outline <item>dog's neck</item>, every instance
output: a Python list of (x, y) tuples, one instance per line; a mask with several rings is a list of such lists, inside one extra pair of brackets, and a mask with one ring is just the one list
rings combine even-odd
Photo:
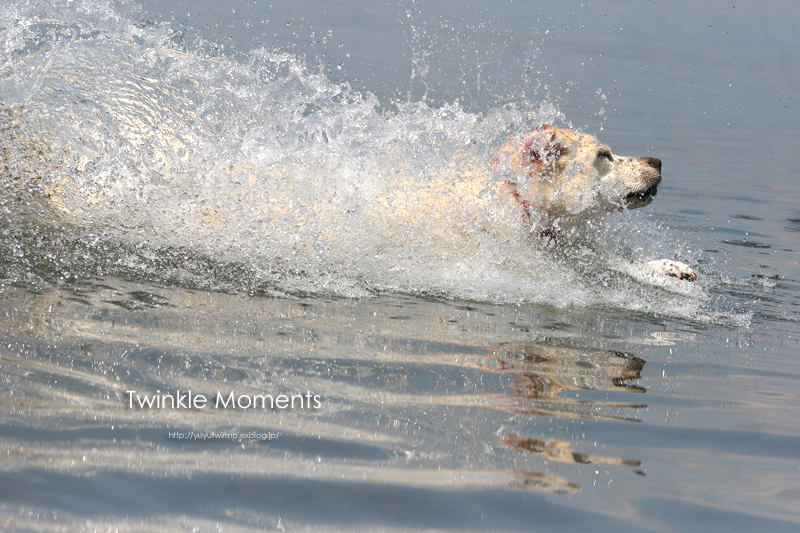
[[(522, 216), (524, 221), (527, 226), (532, 228), (536, 222), (542, 223), (545, 219), (540, 210), (534, 205), (522, 196), (517, 189), (516, 185), (510, 182), (506, 182), (513, 197), (521, 207), (523, 212)], [(546, 226), (541, 230), (539, 232), (539, 236), (543, 238), (554, 239), (556, 236), (556, 231), (550, 227)], [(539, 216), (535, 217), (531, 214), (534, 213)]]

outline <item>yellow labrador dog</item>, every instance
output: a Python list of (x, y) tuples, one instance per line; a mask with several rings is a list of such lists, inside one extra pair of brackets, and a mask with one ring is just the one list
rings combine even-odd
[[(521, 144), (519, 140), (509, 141), (491, 162), (493, 169), (504, 174), (509, 193), (519, 205), (525, 219), (537, 225), (543, 237), (555, 237), (560, 229), (584, 218), (604, 212), (638, 208), (648, 205), (655, 197), (661, 178), (661, 161), (655, 158), (618, 156), (595, 137), (568, 129), (556, 129), (549, 125), (543, 125), (525, 136)], [(696, 281), (697, 275), (687, 264), (665, 259), (648, 262), (648, 267), (658, 273)]]
[[(661, 161), (655, 158), (618, 156), (593, 136), (568, 129), (556, 129), (549, 125), (543, 125), (523, 136), (511, 139), (497, 151), (488, 163), (467, 149), (455, 154), (451, 172), (443, 172), (431, 181), (400, 173), (396, 183), (387, 183), (376, 197), (376, 203), (384, 205), (383, 213), (391, 213), (392, 220), (404, 228), (419, 226), (443, 248), (469, 249), (484, 234), (500, 240), (511, 238), (506, 231), (522, 227), (524, 233), (536, 239), (557, 239), (560, 233), (584, 220), (610, 212), (647, 206), (653, 199), (661, 179)], [(657, 273), (691, 281), (697, 279), (697, 274), (686, 264), (666, 259), (648, 262), (647, 266)]]
[[(560, 232), (580, 220), (608, 212), (645, 206), (652, 201), (661, 178), (661, 163), (659, 159), (617, 156), (591, 135), (544, 125), (521, 138), (512, 139), (495, 152), (489, 163), (466, 149), (455, 154), (451, 168), (426, 177), (401, 165), (390, 175), (377, 176), (357, 193), (371, 196), (363, 199), (366, 213), (355, 229), (347, 222), (345, 208), (330, 199), (350, 197), (338, 189), (339, 176), (279, 165), (264, 166), (249, 158), (235, 163), (223, 161), (199, 175), (172, 175), (169, 165), (157, 168), (161, 161), (173, 161), (187, 150), (190, 140), (169, 133), (145, 131), (159, 157), (139, 167), (104, 170), (100, 156), (85, 147), (76, 139), (60, 137), (61, 148), (50, 148), (35, 137), (26, 140), (23, 130), (16, 130), (11, 116), (4, 122), (16, 133), (14, 146), (3, 146), (0, 152), (0, 177), (35, 175), (52, 206), (75, 217), (85, 212), (107, 213), (110, 218), (125, 219), (134, 215), (143, 221), (148, 213), (164, 228), (189, 228), (189, 233), (227, 240), (233, 227), (252, 227), (252, 233), (274, 241), (289, 239), (294, 250), (306, 244), (334, 250), (348, 249), (341, 243), (358, 242), (375, 232), (377, 246), (402, 247), (412, 254), (425, 255), (432, 249), (468, 250), (483, 238), (492, 243), (507, 240), (513, 231), (538, 239), (557, 239)], [(688, 265), (676, 261), (662, 260), (648, 262), (650, 270), (689, 281), (698, 277)], [(191, 188), (195, 193), (170, 210), (152, 207), (153, 199), (173, 197), (175, 192)], [(101, 169), (91, 175), (83, 171), (91, 166)], [(146, 180), (156, 170), (159, 178)], [(129, 213), (119, 210), (127, 204)]]

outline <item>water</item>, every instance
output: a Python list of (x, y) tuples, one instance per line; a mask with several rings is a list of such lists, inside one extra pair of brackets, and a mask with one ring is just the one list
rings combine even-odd
[[(798, 191), (791, 165), (797, 154), (798, 112), (792, 101), (798, 76), (797, 19), (786, 6), (605, 5), (392, 3), (368, 5), (164, 2), (144, 4), (49, 2), (4, 5), (0, 11), (2, 131), (2, 341), (0, 519), (7, 530), (301, 529), (610, 530), (796, 530), (798, 490)], [(661, 157), (665, 179), (652, 206), (579, 224), (554, 241), (536, 239), (499, 204), (487, 164), (506, 140), (545, 122), (593, 132), (620, 154)], [(640, 265), (663, 256), (691, 263), (702, 275), (698, 284), (654, 277)], [(471, 197), (484, 208), (465, 207), (446, 195), (464, 168), (482, 168), (486, 179)], [(319, 404), (242, 409), (260, 395)], [(173, 405), (181, 390), (208, 399), (193, 409)], [(140, 408), (142, 398), (170, 402), (169, 407)]]

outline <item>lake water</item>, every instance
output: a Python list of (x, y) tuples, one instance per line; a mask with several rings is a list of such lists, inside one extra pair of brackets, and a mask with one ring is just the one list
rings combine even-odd
[[(724, 2), (374, 2), (228, 2), (160, 0), (137, 4), (50, 0), (0, 5), (0, 209), (0, 529), (19, 531), (491, 530), (502, 531), (798, 531), (800, 520), (800, 187), (794, 167), (800, 153), (800, 15), (790, 1), (735, 6)], [(545, 122), (593, 133), (621, 154), (660, 157), (664, 179), (652, 205), (579, 226), (557, 240), (536, 240), (505, 218), (488, 231), (473, 219), (439, 221), (383, 198), (384, 184), (401, 176), (438, 177), (465, 148), (486, 162), (507, 139)], [(657, 257), (686, 261), (700, 273), (699, 282), (655, 278), (638, 265)]]

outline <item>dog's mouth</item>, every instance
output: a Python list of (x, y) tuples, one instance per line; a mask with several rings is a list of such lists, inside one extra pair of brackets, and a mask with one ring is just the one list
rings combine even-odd
[(629, 194), (624, 197), (625, 206), (629, 209), (632, 209), (646, 206), (652, 202), (657, 193), (657, 185), (654, 184), (642, 191), (634, 192)]

